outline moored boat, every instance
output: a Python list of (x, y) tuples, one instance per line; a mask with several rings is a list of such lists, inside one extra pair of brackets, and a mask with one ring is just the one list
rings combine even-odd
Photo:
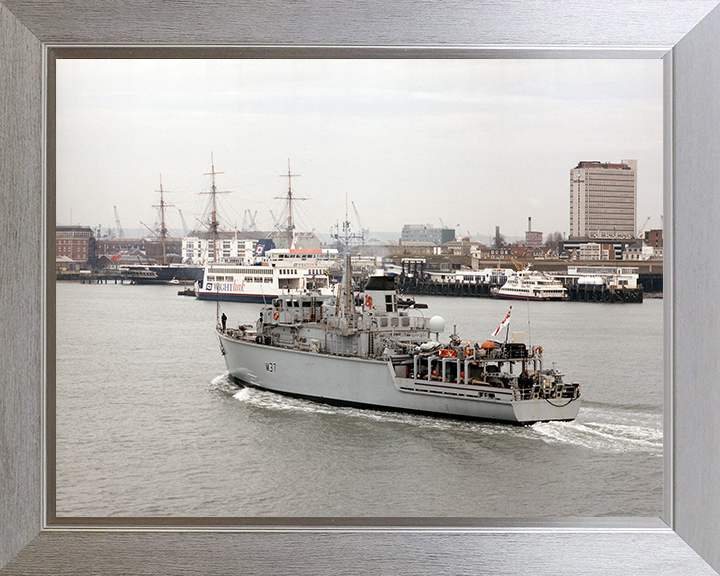
[(271, 249), (255, 264), (210, 263), (205, 267), (202, 282), (196, 285), (195, 292), (198, 299), (213, 300), (268, 303), (281, 295), (311, 289), (326, 291), (330, 289), (328, 267), (337, 258), (337, 249)]
[(530, 270), (527, 266), (525, 269), (519, 270), (508, 277), (507, 281), (500, 287), (492, 288), (491, 293), (494, 298), (507, 299), (548, 301), (559, 300), (569, 300), (567, 290), (561, 282), (537, 270)]

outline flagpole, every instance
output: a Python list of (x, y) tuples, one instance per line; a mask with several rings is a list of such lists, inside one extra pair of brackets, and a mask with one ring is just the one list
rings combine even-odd
[(508, 330), (506, 334), (506, 344), (507, 342), (507, 336), (509, 332), (509, 322), (512, 309), (511, 305), (508, 313), (496, 330), (492, 333), (492, 337), (495, 338), (501, 331), (503, 327), (508, 326)]
[(509, 318), (512, 308), (512, 306), (510, 306), (510, 310), (508, 314), (508, 321), (506, 331), (506, 336), (505, 343), (507, 346), (508, 341), (509, 331), (509, 326), (510, 322)]

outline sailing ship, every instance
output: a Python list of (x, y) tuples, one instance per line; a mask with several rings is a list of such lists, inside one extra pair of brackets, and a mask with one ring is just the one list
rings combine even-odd
[(168, 263), (167, 244), (168, 232), (165, 221), (165, 209), (173, 206), (164, 202), (164, 192), (162, 184), (162, 176), (160, 176), (160, 203), (152, 206), (159, 209), (160, 221), (160, 229), (156, 231), (142, 223), (153, 235), (161, 240), (162, 250), (162, 264), (147, 264), (129, 265), (123, 268), (124, 276), (136, 284), (194, 283), (202, 279), (203, 267), (177, 263)]
[[(275, 248), (271, 240), (258, 242), (254, 262), (250, 263), (222, 262), (218, 259), (217, 252), (213, 252), (213, 262), (209, 262), (204, 268), (202, 281), (195, 286), (195, 294), (198, 299), (266, 303), (282, 295), (309, 289), (320, 291), (330, 290), (329, 269), (337, 259), (338, 253), (337, 249), (305, 248), (296, 247), (292, 211), (293, 201), (305, 199), (293, 196), (290, 167), (288, 161), (288, 174), (281, 177), (288, 177), (288, 189), (285, 197), (288, 209), (288, 218), (285, 230), (288, 248)], [(216, 173), (213, 166), (212, 172), (213, 178), (212, 184), (213, 206), (210, 228), (213, 233), (213, 248), (217, 243), (216, 239), (218, 224), (216, 214), (215, 197), (216, 189), (214, 177)]]

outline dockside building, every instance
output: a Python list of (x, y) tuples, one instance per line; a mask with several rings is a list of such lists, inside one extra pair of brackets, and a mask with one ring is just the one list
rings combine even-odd
[(455, 229), (437, 228), (427, 225), (417, 225), (407, 224), (402, 227), (401, 240), (402, 244), (421, 243), (431, 243), (437, 245), (441, 245), (451, 241), (455, 240)]
[(75, 270), (88, 269), (93, 265), (95, 258), (95, 250), (96, 246), (93, 230), (88, 226), (68, 226), (56, 225), (56, 269), (61, 270)]

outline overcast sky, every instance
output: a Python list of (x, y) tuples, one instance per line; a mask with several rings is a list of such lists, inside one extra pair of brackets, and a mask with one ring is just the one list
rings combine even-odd
[(57, 65), (57, 223), (115, 227), (114, 205), (125, 230), (155, 225), (161, 177), (171, 225), (180, 228), (179, 207), (189, 228), (198, 226), (208, 201), (210, 162), (213, 153), (218, 189), (233, 191), (218, 198), (226, 227), (241, 227), (246, 210), (255, 215), (258, 228), (268, 230), (285, 209), (279, 197), (287, 192), (288, 159), (293, 175), (292, 192), (309, 200), (296, 203), (297, 229), (327, 233), (333, 224), (344, 219), (347, 201), (352, 222), (358, 227), (351, 201), (356, 206), (363, 227), (375, 232), (400, 232), (404, 224), (447, 225), (462, 235), (492, 235), (497, 224), (506, 237), (523, 236), (531, 216), (534, 230), (569, 232), (569, 172), (580, 160), (638, 159), (638, 227), (651, 217), (646, 229), (662, 226), (662, 61), (649, 60), (58, 60)]

